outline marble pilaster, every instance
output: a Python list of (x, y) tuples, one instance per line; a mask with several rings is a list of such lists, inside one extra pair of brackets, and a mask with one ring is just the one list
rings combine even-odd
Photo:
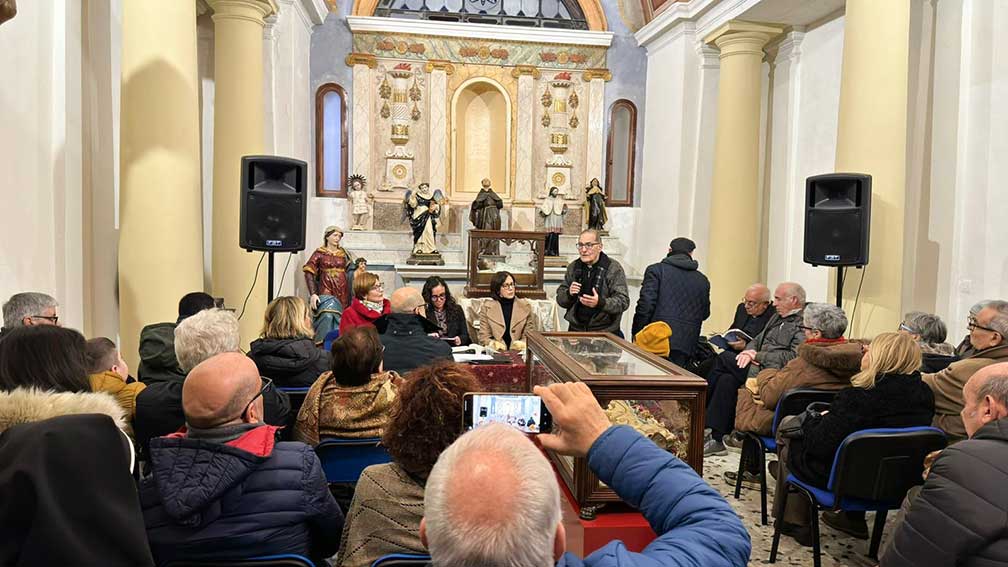
[(372, 79), (373, 69), (376, 65), (374, 57), (362, 57), (351, 54), (348, 58), (348, 63), (353, 66), (352, 125), (353, 129), (351, 159), (352, 169), (351, 174), (362, 174), (369, 180), (374, 180), (376, 173), (372, 167), (371, 149), (372, 113), (373, 104), (372, 99)]
[(597, 74), (591, 73), (588, 89), (588, 108), (587, 125), (588, 129), (585, 178), (586, 185), (594, 178), (598, 178), (604, 185), (605, 135), (605, 116), (604, 99), (605, 79)]
[(429, 107), (428, 111), (429, 141), (428, 164), (429, 182), (433, 188), (445, 190), (447, 180), (447, 161), (446, 157), (447, 139), (447, 75), (450, 69), (450, 65), (436, 64), (432, 61), (428, 66), (429, 87), (428, 94)]

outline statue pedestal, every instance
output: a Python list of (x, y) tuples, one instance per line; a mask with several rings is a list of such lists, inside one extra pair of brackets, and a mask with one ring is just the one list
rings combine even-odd
[(407, 264), (412, 265), (435, 265), (439, 266), (446, 265), (441, 254), (436, 252), (429, 254), (420, 254), (414, 253), (407, 259)]
[(544, 267), (556, 267), (565, 268), (570, 262), (566, 257), (562, 256), (544, 256)]

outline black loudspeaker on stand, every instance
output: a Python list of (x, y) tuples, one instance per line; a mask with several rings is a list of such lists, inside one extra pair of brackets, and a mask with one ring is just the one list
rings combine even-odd
[(806, 181), (804, 249), (803, 262), (816, 266), (823, 265), (837, 268), (837, 306), (841, 307), (845, 267), (852, 266), (860, 268), (868, 264), (869, 254), (872, 179), (870, 175), (859, 173), (835, 173), (809, 177)]
[(307, 163), (296, 159), (273, 156), (244, 156), (241, 160), (241, 189), (239, 245), (247, 251), (264, 251), (268, 253), (268, 302), (274, 299), (274, 253), (279, 252), (294, 252), (304, 250), (306, 242), (305, 231), (307, 204), (306, 186), (307, 172)]

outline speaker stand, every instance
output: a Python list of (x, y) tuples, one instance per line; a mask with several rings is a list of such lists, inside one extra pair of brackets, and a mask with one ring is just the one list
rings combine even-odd
[(268, 283), (267, 290), (269, 304), (274, 298), (274, 256), (275, 252), (269, 250), (268, 255)]
[[(844, 282), (844, 276), (845, 266), (838, 266), (837, 269), (836, 296), (836, 306), (842, 309), (843, 288)], [(270, 268), (272, 271), (272, 256), (271, 258)]]

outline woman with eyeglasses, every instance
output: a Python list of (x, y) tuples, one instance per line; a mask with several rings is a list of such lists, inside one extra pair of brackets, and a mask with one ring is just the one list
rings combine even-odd
[(391, 312), (391, 305), (389, 300), (385, 298), (383, 285), (378, 276), (369, 272), (359, 272), (354, 276), (353, 287), (354, 297), (349, 306), (342, 314), (339, 329), (341, 336), (354, 327), (368, 325), (372, 327), (377, 319)]
[(539, 319), (528, 300), (516, 297), (516, 285), (514, 276), (510, 272), (502, 271), (494, 275), (490, 284), (491, 300), (484, 303), (479, 314), (479, 344), (500, 351), (511, 350), (520, 351), (525, 349), (525, 333), (539, 328)]
[(454, 346), (469, 345), (471, 341), (469, 336), (468, 327), (463, 310), (453, 297), (445, 280), (439, 276), (429, 276), (425, 282), (422, 293), (425, 303), (422, 315), (428, 320), (438, 326), (440, 338), (451, 339)]
[(922, 373), (933, 373), (944, 369), (960, 358), (955, 353), (954, 347), (945, 341), (947, 336), (947, 328), (941, 318), (936, 315), (915, 311), (906, 314), (897, 331), (909, 334), (917, 341), (922, 350)]

